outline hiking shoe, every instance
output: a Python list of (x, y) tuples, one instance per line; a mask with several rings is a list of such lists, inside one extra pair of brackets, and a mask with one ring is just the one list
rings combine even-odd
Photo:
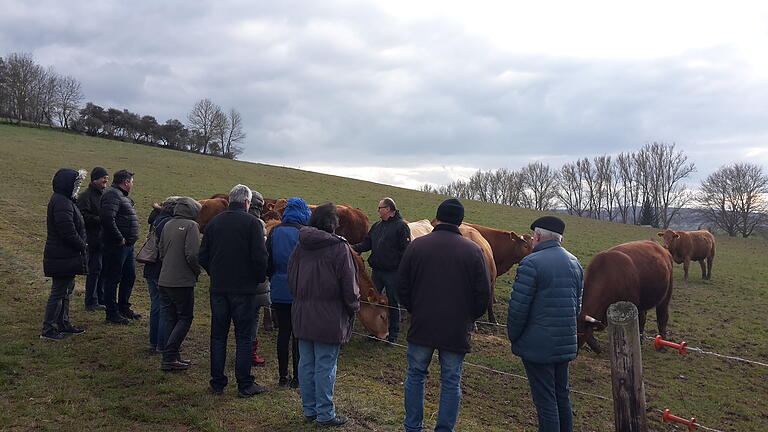
[(120, 315), (112, 317), (107, 317), (105, 321), (108, 323), (112, 324), (121, 325), (128, 325), (130, 321), (126, 318)]
[(56, 341), (66, 339), (70, 335), (65, 333), (59, 332), (54, 332), (56, 333), (52, 333), (42, 334), (40, 335), (40, 339), (56, 340)]
[(60, 330), (60, 333), (71, 334), (81, 334), (85, 332), (85, 329), (76, 327), (71, 325), (69, 326), (64, 328)]
[(223, 387), (222, 389), (218, 389), (211, 386), (208, 387), (208, 392), (213, 395), (218, 396), (224, 395), (223, 394)]
[(347, 423), (348, 418), (344, 416), (337, 416), (330, 420), (322, 422), (317, 422), (316, 424), (318, 428), (323, 428), (338, 427), (343, 425)]
[(162, 362), (160, 369), (163, 371), (167, 371), (186, 370), (189, 368), (189, 364), (183, 363), (177, 360), (167, 362)]
[(303, 422), (308, 424), (311, 423), (315, 422), (317, 415), (306, 416), (305, 414)]
[(246, 398), (254, 396), (263, 393), (267, 391), (267, 389), (253, 382), (249, 387), (242, 390), (238, 389), (238, 396), (242, 398)]
[(123, 316), (128, 319), (135, 320), (139, 320), (143, 317), (142, 316), (141, 314), (136, 313), (130, 309), (126, 310), (119, 313)]
[(289, 385), (290, 379), (286, 376), (284, 377), (280, 377), (279, 380), (278, 384), (280, 387), (284, 387)]
[(107, 310), (105, 306), (100, 304), (95, 304), (97, 305), (87, 305), (85, 306), (85, 310), (89, 312), (103, 311)]
[(299, 388), (299, 381), (297, 377), (293, 377), (290, 381), (289, 387), (293, 389), (295, 389)]

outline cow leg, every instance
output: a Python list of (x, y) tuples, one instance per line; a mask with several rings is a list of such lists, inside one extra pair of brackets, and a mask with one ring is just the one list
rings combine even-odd
[(699, 259), (699, 263), (701, 268), (702, 274), (702, 278), (703, 280), (707, 280), (708, 279), (707, 275), (706, 264), (704, 259), (700, 260)]
[(494, 300), (493, 301), (493, 296), (489, 299), (488, 310), (488, 314), (489, 322), (494, 323), (492, 324), (497, 324), (497, 322), (493, 308)]
[(706, 258), (707, 262), (707, 278), (705, 279), (710, 280), (711, 278), (711, 274), (713, 262), (713, 258), (714, 257), (710, 256)]
[(597, 354), (601, 354), (602, 350), (599, 344), (592, 334), (586, 340), (587, 345)]
[(669, 317), (668, 301), (656, 307), (657, 322), (659, 333), (663, 339), (667, 339), (667, 325)]
[(644, 328), (646, 321), (646, 312), (648, 311), (639, 311), (638, 313), (639, 329), (641, 336), (644, 334)]
[(685, 258), (683, 263), (684, 269), (684, 281), (688, 282), (688, 274), (690, 262), (690, 260), (689, 258)]

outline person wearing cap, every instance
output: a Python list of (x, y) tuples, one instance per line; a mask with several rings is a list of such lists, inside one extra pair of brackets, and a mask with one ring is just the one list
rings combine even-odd
[(580, 311), (583, 286), (583, 269), (578, 260), (561, 245), (566, 223), (554, 216), (544, 216), (534, 221), (531, 226), (533, 233), (533, 252), (520, 262), (508, 306), (507, 330), (513, 353), (522, 358), (537, 411), (539, 431), (554, 432), (573, 431), (572, 410), (569, 398), (568, 369), (570, 361), (576, 358), (577, 350), (577, 317)]
[(378, 202), (378, 213), (381, 220), (374, 224), (361, 242), (351, 247), (358, 253), (372, 251), (367, 261), (372, 270), (371, 278), (379, 293), (386, 293), (388, 299), (389, 311), (389, 331), (388, 342), (394, 342), (398, 339), (400, 327), (400, 315), (397, 285), (397, 270), (403, 255), (410, 241), (410, 231), (408, 225), (403, 219), (392, 198), (386, 197)]
[(128, 324), (130, 319), (136, 320), (141, 319), (141, 315), (132, 310), (130, 300), (136, 276), (134, 246), (139, 237), (139, 224), (137, 215), (134, 208), (134, 202), (129, 196), (134, 184), (134, 174), (126, 170), (120, 170), (114, 173), (112, 186), (105, 190), (100, 202), (99, 216), (102, 228), (103, 252), (103, 267), (102, 271), (105, 279), (104, 292), (106, 311), (106, 322), (116, 324)]
[(404, 427), (407, 432), (423, 431), (424, 389), (430, 363), (435, 349), (439, 353), (441, 389), (439, 410), (434, 431), (453, 431), (459, 412), (461, 396), (460, 383), (464, 358), (471, 348), (471, 332), (475, 321), (486, 311), (490, 295), (490, 279), (487, 272), (482, 251), (478, 245), (461, 235), (459, 228), (464, 216), (464, 208), (459, 200), (452, 198), (441, 203), (437, 210), (435, 229), (429, 234), (415, 239), (406, 250), (398, 271), (398, 287), (401, 304), (411, 313), (411, 324), (408, 330), (407, 373), (405, 384), (405, 412)]
[(77, 200), (77, 206), (84, 218), (88, 245), (88, 260), (89, 266), (86, 280), (84, 301), (86, 310), (91, 312), (105, 310), (103, 289), (104, 285), (104, 278), (102, 274), (102, 251), (101, 226), (99, 214), (100, 208), (100, 201), (109, 178), (106, 168), (100, 167), (94, 167), (90, 174), (90, 182), (87, 189), (79, 194)]
[[(268, 279), (258, 285), (256, 296), (256, 303), (254, 313), (254, 320), (252, 334), (252, 366), (264, 367), (267, 361), (259, 355), (258, 351), (259, 343), (258, 332), (261, 313), (261, 308), (264, 307), (268, 310), (270, 303), (270, 281)], [(257, 218), (261, 224), (264, 231), (266, 234), (266, 225), (262, 218), (262, 213), (264, 205), (264, 199), (261, 193), (255, 190), (251, 189), (252, 195), (252, 200), (248, 212)]]

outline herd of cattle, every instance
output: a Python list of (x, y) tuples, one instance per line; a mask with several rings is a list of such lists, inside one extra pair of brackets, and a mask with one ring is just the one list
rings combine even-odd
[[(647, 310), (655, 308), (659, 333), (665, 338), (673, 283), (673, 261), (684, 266), (684, 278), (687, 282), (690, 261), (699, 261), (703, 279), (710, 280), (715, 248), (715, 238), (709, 231), (681, 231), (667, 230), (657, 234), (663, 241), (663, 247), (653, 240), (635, 241), (618, 245), (595, 255), (586, 270), (581, 310), (577, 325), (579, 346), (586, 342), (597, 353), (600, 349), (592, 333), (604, 329), (608, 306), (619, 301), (630, 301), (638, 307), (640, 332), (644, 331)], [(532, 238), (529, 234), (519, 235), (515, 233), (465, 222), (459, 227), (462, 235), (479, 245), (483, 252), (491, 281), (492, 293), (488, 308), (489, 322), (496, 323), (493, 307), (495, 300), (495, 279), (508, 271), (532, 251)], [(362, 301), (358, 319), (369, 332), (379, 338), (386, 339), (388, 328), (387, 297), (377, 292), (367, 272), (362, 257), (352, 251), (358, 270), (358, 281)], [(345, 205), (337, 205), (339, 220), (338, 234), (344, 237), (352, 244), (362, 241), (369, 228), (369, 219), (360, 209)], [(201, 232), (214, 216), (227, 209), (227, 195), (218, 194), (209, 199), (200, 201), (202, 208), (198, 221)], [(262, 214), (268, 232), (280, 222), (287, 200), (266, 198)], [(427, 219), (409, 223), (412, 239), (431, 233), (434, 224)]]

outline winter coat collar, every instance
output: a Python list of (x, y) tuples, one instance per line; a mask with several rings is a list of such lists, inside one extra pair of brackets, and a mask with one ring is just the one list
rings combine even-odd
[(302, 227), (299, 234), (299, 242), (303, 248), (310, 250), (319, 249), (345, 241), (342, 237), (313, 227)]
[(246, 210), (245, 203), (234, 202), (230, 202), (228, 206), (228, 210), (233, 211), (239, 211), (246, 212)]
[(561, 245), (559, 241), (555, 240), (547, 240), (547, 241), (540, 243), (535, 247), (533, 248), (532, 252), (537, 252), (541, 250), (550, 248), (555, 247), (560, 247)]
[(456, 234), (461, 235), (461, 233), (458, 226), (456, 225), (445, 223), (441, 223), (434, 227), (433, 231), (445, 231), (452, 232)]

